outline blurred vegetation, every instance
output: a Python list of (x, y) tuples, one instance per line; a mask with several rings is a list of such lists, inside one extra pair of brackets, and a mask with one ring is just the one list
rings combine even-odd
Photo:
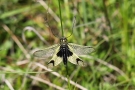
[[(85, 89), (92, 90), (135, 90), (135, 15), (135, 1), (133, 0), (75, 0), (70, 1), (66, 0), (61, 0), (61, 4), (62, 20), (64, 28), (64, 36), (68, 36), (72, 33), (73, 18), (75, 17), (76, 21), (72, 36), (68, 38), (68, 42), (76, 43), (82, 45), (92, 46), (97, 50), (89, 56), (82, 57), (87, 66), (83, 67), (78, 66), (68, 63), (69, 77), (68, 82), (62, 78), (66, 77), (66, 70), (63, 63), (53, 68), (53, 72), (46, 69), (49, 59), (41, 59), (33, 57), (32, 53), (37, 49), (42, 49), (59, 42), (59, 38), (55, 37), (56, 36), (61, 37), (61, 31), (59, 15), (58, 0), (34, 0), (0, 0), (0, 90), (50, 90), (60, 89), (62, 90), (66, 89), (75, 90)], [(72, 83), (74, 82), (79, 85), (79, 87)], [(36, 34), (39, 33), (39, 35)]]

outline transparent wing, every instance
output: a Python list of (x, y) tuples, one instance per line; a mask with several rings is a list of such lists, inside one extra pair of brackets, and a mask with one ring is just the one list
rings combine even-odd
[(89, 46), (84, 46), (72, 43), (68, 43), (68, 44), (71, 48), (71, 49), (75, 54), (80, 55), (85, 55), (89, 54), (95, 50), (93, 47)]
[(43, 50), (38, 50), (33, 53), (34, 56), (41, 58), (46, 58), (52, 56), (55, 52), (55, 51), (59, 46), (59, 44), (56, 44), (51, 46), (47, 48), (46, 48)]

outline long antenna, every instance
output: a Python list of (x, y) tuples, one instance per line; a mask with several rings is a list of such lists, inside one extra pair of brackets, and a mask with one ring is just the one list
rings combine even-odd
[[(45, 19), (48, 26), (51, 32), (55, 37), (59, 38), (60, 37), (56, 35), (52, 30), (49, 23), (48, 24), (48, 19), (49, 9), (49, 5), (48, 4), (47, 10), (46, 18)], [(50, 0), (49, 3), (47, 3), (50, 4)]]
[(59, 4), (59, 11), (60, 17), (61, 27), (62, 33), (62, 37), (64, 37), (63, 25), (62, 22), (61, 9), (60, 0), (58, 0)]
[[(66, 38), (70, 37), (73, 33), (74, 28), (76, 24), (76, 19), (75, 15), (77, 14), (73, 13), (74, 17), (73, 15), (72, 26), (71, 30), (72, 30), (70, 35), (66, 37)], [(74, 2), (72, 0), (73, 8), (74, 6), (73, 11), (73, 12), (77, 12), (74, 10), (77, 10), (74, 5)]]
[(59, 38), (60, 37), (56, 35), (52, 30), (48, 22), (46, 22), (50, 30), (55, 37)]
[(66, 38), (70, 37), (73, 33), (74, 26), (76, 25), (76, 17), (74, 16), (73, 20), (72, 31), (70, 35), (66, 37)]

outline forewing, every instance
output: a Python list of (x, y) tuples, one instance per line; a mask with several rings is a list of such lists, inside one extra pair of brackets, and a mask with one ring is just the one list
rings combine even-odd
[(62, 62), (62, 57), (58, 57), (57, 54), (58, 53), (60, 49), (59, 50), (60, 46), (59, 46), (55, 51), (55, 52), (52, 58), (48, 63), (48, 66), (51, 67), (56, 66)]
[(59, 46), (60, 45), (57, 44), (53, 45), (49, 47), (42, 50), (39, 50), (35, 51), (33, 55), (40, 58), (46, 58), (52, 56), (55, 52), (55, 51)]
[(68, 44), (71, 48), (71, 49), (75, 54), (80, 55), (85, 55), (89, 54), (94, 51), (94, 48), (90, 46), (84, 46), (72, 43), (68, 43)]

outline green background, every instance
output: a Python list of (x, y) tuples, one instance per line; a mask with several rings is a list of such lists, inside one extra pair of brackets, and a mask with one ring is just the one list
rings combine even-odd
[[(75, 43), (80, 45), (93, 46), (96, 51), (87, 56), (82, 58), (86, 65), (83, 67), (78, 66), (68, 63), (69, 78), (66, 74), (66, 70), (63, 63), (53, 68), (53, 72), (44, 67), (47, 67), (47, 63), (50, 59), (45, 58), (43, 59), (36, 58), (31, 54), (36, 50), (45, 48), (54, 44), (59, 43), (59, 37), (61, 37), (61, 26), (60, 22), (58, 0), (34, 0), (36, 1), (28, 0), (0, 0), (0, 89), (3, 90), (47, 90), (45, 89), (52, 90), (57, 89), (78, 90), (82, 89), (95, 90), (135, 90), (135, 0), (61, 0), (61, 10), (64, 33), (64, 36), (69, 38), (67, 38), (69, 42)], [(68, 81), (66, 81), (61, 77), (67, 77)], [(68, 37), (71, 33), (74, 27), (72, 36)], [(73, 82), (78, 84), (80, 86), (76, 86)], [(73, 19), (75, 16), (75, 21), (73, 24)], [(74, 23), (76, 26), (72, 27)]]

